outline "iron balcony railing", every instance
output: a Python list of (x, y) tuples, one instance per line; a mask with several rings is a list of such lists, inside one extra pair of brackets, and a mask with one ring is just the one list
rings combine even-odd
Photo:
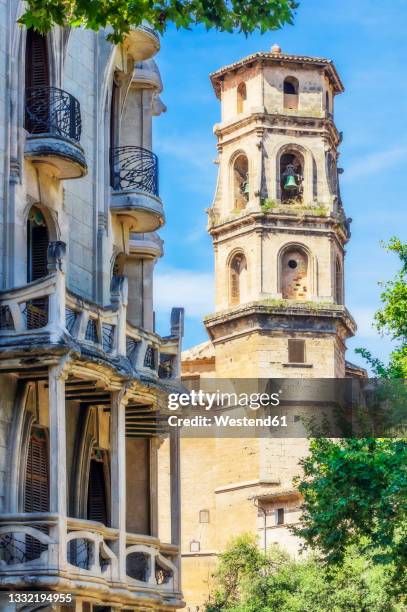
[(26, 128), (30, 134), (45, 134), (64, 137), (79, 142), (81, 134), (81, 117), (79, 101), (72, 95), (58, 88), (41, 86), (39, 87), (28, 88), (26, 92), (26, 106), (25, 104), (26, 117), (25, 122)]
[(158, 186), (158, 158), (154, 153), (144, 148), (136, 146), (119, 146), (111, 149), (111, 182), (113, 189), (118, 191), (127, 190), (137, 190), (149, 193), (158, 196), (159, 191)]

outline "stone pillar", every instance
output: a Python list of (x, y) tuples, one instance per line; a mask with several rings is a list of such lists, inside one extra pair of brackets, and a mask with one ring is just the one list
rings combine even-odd
[(171, 428), (170, 435), (170, 487), (171, 509), (171, 543), (179, 546), (181, 541), (181, 526), (180, 522), (181, 500), (180, 477), (179, 435), (176, 428)]
[(150, 475), (149, 483), (150, 495), (150, 535), (158, 538), (158, 453), (159, 439), (152, 437), (149, 443), (149, 451), (150, 463), (149, 467)]
[(145, 259), (143, 262), (143, 328), (149, 331), (154, 331), (153, 291), (153, 274), (156, 259)]
[(126, 260), (125, 273), (128, 279), (128, 298), (127, 317), (130, 323), (136, 326), (143, 326), (143, 260), (137, 257), (132, 256), (128, 256)]
[(122, 391), (114, 391), (112, 394), (111, 409), (111, 526), (119, 531), (119, 537), (115, 544), (115, 550), (118, 560), (118, 567), (119, 579), (124, 581), (126, 574), (126, 561), (125, 557), (126, 541), (126, 473), (125, 418), (125, 404)]
[(65, 380), (67, 375), (59, 364), (49, 368), (49, 412), (50, 468), (50, 512), (58, 514), (57, 538), (58, 542), (57, 563), (60, 569), (65, 565), (67, 560), (66, 543), (66, 537), (67, 527), (66, 523), (67, 509), (67, 475), (66, 452), (66, 425), (65, 402)]

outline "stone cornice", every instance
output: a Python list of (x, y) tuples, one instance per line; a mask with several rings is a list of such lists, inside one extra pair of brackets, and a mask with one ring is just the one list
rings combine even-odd
[(247, 231), (289, 232), (306, 233), (333, 235), (343, 247), (348, 240), (347, 236), (341, 225), (341, 220), (335, 216), (331, 215), (327, 216), (319, 216), (311, 213), (311, 211), (303, 214), (294, 214), (253, 211), (247, 214), (221, 222), (208, 228), (208, 231), (212, 238), (215, 244), (234, 235), (236, 231), (240, 232), (247, 228)]
[[(288, 300), (282, 300), (264, 299), (256, 302), (252, 302), (206, 316), (204, 320), (205, 327), (214, 343), (225, 340), (233, 336), (255, 332), (270, 332), (287, 331), (287, 318), (290, 318), (290, 329), (304, 333), (308, 331), (314, 333), (338, 333), (337, 325), (342, 326), (342, 337), (350, 337), (355, 334), (357, 327), (353, 318), (345, 306), (331, 303), (309, 302), (295, 302)], [(316, 320), (320, 322), (319, 330), (315, 324)], [(312, 319), (312, 323), (308, 325), (308, 319)]]
[[(218, 124), (214, 125), (214, 132), (220, 142), (230, 135), (237, 138), (236, 131), (251, 126), (251, 131), (266, 130), (279, 133), (285, 133), (289, 132), (294, 135), (312, 135), (321, 136), (321, 132), (325, 132), (332, 141), (335, 146), (338, 146), (340, 139), (339, 133), (334, 123), (331, 118), (320, 116), (321, 117), (304, 116), (296, 114), (269, 113), (265, 111), (260, 112), (253, 112), (230, 122)], [(221, 142), (220, 145), (225, 143)]]

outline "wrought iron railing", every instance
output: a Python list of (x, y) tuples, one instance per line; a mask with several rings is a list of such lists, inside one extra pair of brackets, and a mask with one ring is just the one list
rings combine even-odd
[(43, 87), (28, 88), (26, 92), (26, 129), (32, 134), (49, 134), (68, 138), (78, 142), (80, 141), (81, 131), (81, 117), (79, 101), (74, 97), (68, 93), (60, 89), (53, 87)]
[(135, 146), (123, 146), (111, 148), (111, 183), (114, 190), (123, 190), (132, 189), (146, 192), (158, 196), (158, 158), (154, 153), (144, 148)]

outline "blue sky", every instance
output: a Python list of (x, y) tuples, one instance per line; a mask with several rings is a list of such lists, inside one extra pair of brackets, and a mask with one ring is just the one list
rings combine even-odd
[(256, 51), (267, 51), (275, 41), (288, 53), (327, 57), (333, 59), (347, 90), (336, 98), (335, 118), (338, 129), (344, 132), (339, 165), (346, 169), (341, 178), (342, 197), (347, 215), (353, 218), (351, 240), (347, 245), (346, 268), (346, 303), (358, 323), (357, 337), (349, 341), (348, 359), (363, 363), (353, 352), (354, 347), (364, 346), (385, 360), (391, 347), (389, 339), (380, 337), (371, 326), (373, 315), (379, 304), (380, 289), (378, 282), (391, 278), (397, 267), (397, 258), (383, 250), (379, 243), (395, 234), (406, 240), (407, 215), (405, 170), (407, 153), (407, 79), (405, 74), (407, 1), (400, 0), (384, 3), (380, 0), (303, 0), (298, 10), (294, 26), (286, 26), (281, 31), (250, 35), (247, 39), (243, 35), (209, 32), (199, 27), (189, 32), (170, 29), (162, 39), (162, 49), (157, 58), (164, 84), (163, 100), (169, 111), (155, 120), (154, 147), (160, 158), (160, 188), (168, 221), (161, 234), (165, 241), (165, 257), (157, 264), (155, 279), (155, 306), (158, 331), (168, 333), (169, 312), (172, 305), (186, 307), (186, 330), (184, 346), (189, 347), (208, 338), (202, 324), (203, 315), (213, 311), (213, 258), (211, 241), (206, 233), (206, 209), (211, 205), (216, 180), (214, 124), (220, 119), (219, 103), (214, 94), (208, 76), (210, 72)]

